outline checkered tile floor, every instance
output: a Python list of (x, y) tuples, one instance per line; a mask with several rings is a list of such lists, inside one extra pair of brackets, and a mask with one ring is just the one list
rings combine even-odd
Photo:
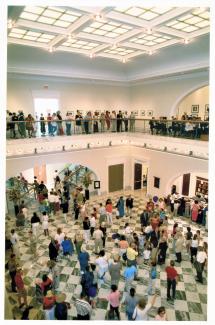
[[(167, 302), (166, 297), (166, 280), (165, 265), (157, 266), (158, 273), (156, 287), (156, 291), (158, 295), (155, 305), (148, 313), (149, 319), (153, 321), (158, 306), (165, 306), (167, 313), (168, 320), (193, 321), (207, 321), (207, 276), (204, 270), (204, 285), (195, 281), (196, 272), (191, 263), (188, 255), (184, 249), (181, 265), (177, 264), (176, 268), (180, 276), (179, 282), (177, 285), (176, 298), (174, 306)], [(28, 304), (35, 306), (31, 312), (31, 319), (44, 319), (43, 313), (41, 305), (37, 303), (34, 295), (35, 291), (34, 282), (36, 277), (41, 277), (43, 274), (48, 272), (47, 263), (49, 259), (48, 254), (48, 246), (50, 242), (50, 238), (44, 236), (42, 228), (40, 231), (37, 250), (38, 255), (37, 259), (32, 257), (29, 249), (29, 239), (28, 235), (29, 227), (22, 230), (17, 230), (20, 240), (21, 264), (24, 271), (24, 280), (28, 293)], [(71, 297), (78, 297), (81, 291), (79, 262), (76, 253), (71, 257), (70, 261), (63, 257), (58, 263), (60, 270), (60, 284), (57, 292), (62, 292), (66, 293), (67, 301), (71, 301), (72, 308), (69, 311), (68, 319), (72, 319), (76, 314), (76, 310), (72, 303)], [(109, 258), (112, 258), (114, 253), (118, 251), (111, 237), (114, 232), (122, 233), (125, 222), (129, 222), (131, 227), (139, 234), (140, 229), (139, 216), (147, 199), (143, 192), (135, 191), (136, 192), (123, 192), (125, 198), (130, 193), (134, 196), (134, 207), (131, 219), (125, 217), (119, 220), (113, 217), (113, 224), (111, 228), (107, 228), (106, 253)], [(56, 228), (61, 227), (68, 236), (74, 238), (75, 231), (80, 229), (80, 223), (74, 221), (74, 217), (70, 214), (67, 219), (68, 223), (66, 224), (62, 215), (62, 213), (50, 219), (49, 233), (53, 237), (56, 233)], [(110, 291), (110, 283), (108, 280), (99, 290), (96, 300), (96, 307), (93, 311), (91, 320), (104, 320), (107, 312), (108, 303), (101, 298), (105, 298)], [(134, 281), (132, 286), (136, 288), (137, 296), (151, 299), (151, 297), (147, 297), (148, 275), (148, 265), (139, 265), (138, 270), (138, 275), (139, 281)], [(6, 271), (5, 284), (9, 300), (13, 313), (18, 318), (20, 313), (16, 294), (11, 292), (9, 275)], [(168, 228), (171, 233), (174, 222), (177, 221), (186, 233), (186, 227), (190, 224), (189, 220), (182, 218), (170, 219)], [(90, 208), (101, 202), (105, 202), (107, 197), (94, 197), (88, 203)], [(204, 241), (207, 241), (207, 233), (203, 227), (191, 224), (192, 231), (200, 230)], [(8, 216), (6, 222), (6, 228), (9, 232), (14, 226), (14, 216)], [(94, 244), (91, 240), (87, 246), (87, 250), (90, 254), (91, 262), (95, 261), (96, 256), (92, 253)], [(172, 252), (172, 246), (170, 242), (167, 254), (166, 264), (169, 264), (169, 259), (176, 259)], [(125, 283), (122, 275), (119, 285), (119, 289), (125, 297), (124, 287)], [(120, 310), (121, 320), (126, 320), (125, 310), (125, 306), (121, 305)], [(115, 193), (109, 196), (115, 204), (121, 193)], [(32, 212), (37, 210), (37, 203), (33, 203), (29, 209), (29, 217)]]

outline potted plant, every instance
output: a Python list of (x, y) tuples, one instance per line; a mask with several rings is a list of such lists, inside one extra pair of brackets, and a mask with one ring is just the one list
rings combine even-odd
[(82, 178), (82, 184), (84, 185), (85, 189), (85, 199), (88, 200), (89, 200), (89, 185), (92, 184), (92, 180), (91, 176), (92, 172), (88, 170), (87, 166), (85, 169), (85, 172)]

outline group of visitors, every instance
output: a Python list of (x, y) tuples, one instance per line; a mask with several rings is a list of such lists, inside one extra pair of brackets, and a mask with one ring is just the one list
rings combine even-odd
[(42, 114), (34, 117), (29, 113), (26, 118), (23, 111), (19, 110), (18, 113), (12, 113), (7, 110), (7, 129), (10, 138), (15, 138), (19, 137), (24, 138), (29, 137), (29, 138), (37, 136), (37, 132), (40, 131), (41, 136), (50, 135), (50, 136), (59, 135), (65, 135), (69, 136), (73, 134), (81, 134), (79, 133), (87, 134), (101, 132), (118, 132), (127, 131), (134, 132), (135, 130), (135, 116), (134, 112), (129, 113), (125, 111), (118, 110), (118, 114), (116, 111), (109, 112), (108, 110), (100, 113), (97, 111), (94, 112), (88, 111), (83, 115), (79, 109), (73, 117), (68, 111), (64, 120), (60, 111), (52, 114), (48, 113), (47, 117)]
[[(106, 319), (121, 319), (119, 307), (124, 304), (128, 320), (147, 320), (149, 311), (155, 303), (157, 294), (156, 281), (159, 272), (157, 266), (165, 265), (167, 284), (167, 291), (166, 298), (169, 303), (174, 304), (177, 282), (181, 279), (174, 266), (181, 263), (185, 254), (189, 254), (191, 262), (195, 267), (197, 276), (196, 281), (203, 283), (203, 271), (207, 269), (207, 243), (202, 240), (200, 229), (194, 234), (189, 226), (185, 234), (176, 221), (171, 232), (168, 229), (168, 220), (185, 214), (185, 210), (175, 203), (179, 198), (177, 194), (156, 200), (148, 199), (139, 218), (141, 228), (138, 232), (132, 229), (132, 219), (137, 217), (134, 212), (135, 202), (130, 194), (125, 198), (121, 195), (116, 202), (110, 198), (90, 208), (84, 196), (83, 189), (78, 187), (75, 192), (71, 193), (67, 174), (62, 182), (57, 172), (54, 176), (54, 188), (49, 191), (43, 181), (39, 183), (34, 178), (35, 188), (35, 196), (39, 203), (39, 209), (29, 216), (28, 210), (24, 201), (20, 202), (19, 213), (26, 213), (30, 224), (29, 235), (29, 246), (33, 261), (37, 260), (37, 242), (42, 232), (50, 239), (47, 249), (49, 259), (48, 264), (49, 272), (44, 273), (40, 278), (35, 279), (35, 289), (37, 300), (42, 306), (44, 313), (44, 318), (48, 320), (59, 319), (67, 319), (69, 310), (73, 303), (76, 308), (78, 320), (89, 320), (96, 305), (96, 301), (99, 290), (104, 285), (109, 286), (110, 292), (104, 299), (108, 301), (110, 307)], [(18, 301), (21, 309), (25, 308), (23, 312), (23, 319), (28, 319), (30, 308), (27, 301), (27, 289), (23, 281), (23, 276), (20, 259), (21, 252), (19, 247), (20, 239), (15, 229), (11, 229), (9, 238), (11, 254), (7, 264), (11, 280), (11, 290), (18, 293)], [(74, 297), (68, 303), (65, 292), (59, 292), (60, 274), (59, 263), (63, 258), (71, 261), (73, 254), (77, 254), (80, 268), (80, 279), (81, 291), (80, 298)], [(58, 227), (55, 234), (50, 233), (49, 227), (53, 219), (59, 218), (62, 212), (66, 225), (70, 219), (80, 225), (80, 230), (76, 231), (72, 230), (70, 236), (62, 227)], [(147, 301), (146, 297), (137, 295), (135, 291), (134, 281), (139, 281), (138, 274), (140, 265), (145, 265), (148, 271)], [(107, 249), (107, 238), (116, 218), (124, 222), (124, 227), (112, 235), (111, 239), (114, 244), (114, 250), (110, 256)], [(164, 306), (159, 306), (155, 320), (168, 320)], [(167, 249), (175, 254), (175, 261), (166, 262)], [(124, 294), (122, 296), (119, 290), (119, 282), (122, 275), (125, 282)], [(88, 251), (89, 243), (93, 244), (93, 251), (94, 261)], [(17, 229), (25, 229), (27, 223), (17, 224)], [(196, 202), (190, 206), (192, 221), (193, 217), (192, 211)]]

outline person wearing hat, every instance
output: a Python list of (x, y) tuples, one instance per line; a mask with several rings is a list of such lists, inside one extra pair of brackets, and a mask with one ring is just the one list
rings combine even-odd
[(55, 319), (54, 315), (55, 313), (55, 309), (56, 297), (52, 292), (51, 290), (48, 290), (44, 298), (43, 299), (43, 308), (45, 315), (45, 319), (48, 320), (53, 320)]
[(64, 293), (62, 293), (56, 296), (55, 312), (54, 313), (56, 319), (59, 320), (67, 320), (68, 313), (68, 309), (70, 309), (70, 304), (64, 300), (66, 300), (66, 294)]

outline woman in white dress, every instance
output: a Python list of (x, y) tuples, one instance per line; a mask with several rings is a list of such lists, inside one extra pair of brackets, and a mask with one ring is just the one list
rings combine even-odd
[(44, 231), (45, 237), (46, 235), (49, 236), (48, 224), (49, 224), (48, 222), (49, 218), (47, 214), (45, 213), (47, 212), (43, 212), (42, 219), (42, 227)]

